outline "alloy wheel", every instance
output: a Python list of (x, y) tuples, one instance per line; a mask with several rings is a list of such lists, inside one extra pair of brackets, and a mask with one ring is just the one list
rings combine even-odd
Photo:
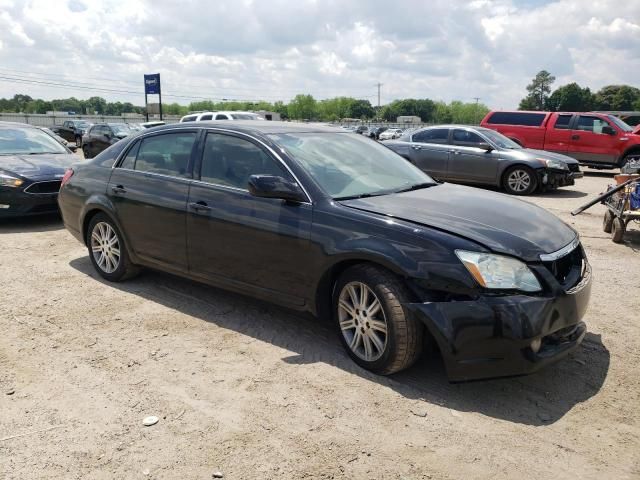
[(111, 225), (105, 222), (98, 222), (94, 227), (91, 236), (91, 248), (94, 259), (99, 268), (106, 273), (112, 273), (118, 268), (120, 261), (120, 246), (117, 234)]
[(524, 192), (530, 187), (531, 183), (531, 177), (529, 173), (523, 170), (515, 170), (510, 173), (507, 179), (507, 182), (511, 190), (519, 193)]
[(383, 308), (380, 301), (371, 288), (361, 282), (354, 281), (346, 284), (340, 293), (338, 304), (338, 317), (341, 330), (347, 344), (353, 353), (363, 360), (370, 362), (378, 360), (383, 354), (387, 345), (388, 327)]

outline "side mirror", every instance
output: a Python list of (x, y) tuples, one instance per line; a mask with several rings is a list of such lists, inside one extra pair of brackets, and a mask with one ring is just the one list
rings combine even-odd
[(274, 198), (297, 203), (306, 202), (307, 198), (300, 186), (296, 183), (279, 176), (269, 175), (251, 175), (248, 182), (248, 188), (251, 195), (263, 198)]
[(615, 136), (616, 134), (616, 130), (612, 127), (608, 125), (606, 125), (602, 127), (602, 133), (605, 134)]
[(478, 146), (477, 147), (486, 151), (486, 152), (490, 152), (494, 150), (494, 148), (488, 143), (480, 143), (476, 145)]

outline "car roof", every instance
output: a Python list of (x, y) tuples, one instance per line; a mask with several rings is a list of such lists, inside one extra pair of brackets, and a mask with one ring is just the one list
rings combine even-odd
[(258, 122), (251, 120), (244, 121), (240, 120), (231, 122), (227, 121), (212, 121), (177, 123), (154, 127), (153, 131), (157, 132), (165, 130), (202, 128), (211, 127), (221, 127), (225, 130), (232, 131), (237, 131), (242, 133), (265, 134), (292, 133), (347, 133), (342, 128), (325, 126), (320, 124), (312, 123), (283, 122), (279, 121), (262, 121)]
[(31, 128), (39, 128), (36, 126), (19, 122), (12, 122), (0, 121), (0, 128), (14, 128), (18, 127)]

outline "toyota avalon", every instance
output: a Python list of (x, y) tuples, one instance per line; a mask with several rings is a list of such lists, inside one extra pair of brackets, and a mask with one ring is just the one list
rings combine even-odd
[(339, 337), (350, 357), (361, 366), (379, 374), (392, 374), (413, 364), (428, 343), (438, 346), (451, 381), (529, 373), (557, 360), (579, 346), (587, 330), (582, 320), (590, 297), (591, 269), (577, 233), (552, 214), (536, 206), (498, 193), (438, 182), (383, 145), (333, 127), (275, 122), (191, 122), (160, 127), (117, 142), (93, 159), (67, 171), (58, 200), (66, 228), (85, 245), (94, 268), (105, 279), (116, 282), (132, 277), (143, 267), (162, 270), (332, 319)]

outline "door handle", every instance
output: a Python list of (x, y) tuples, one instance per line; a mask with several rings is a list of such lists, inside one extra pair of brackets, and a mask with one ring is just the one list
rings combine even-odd
[(452, 153), (456, 155), (460, 155), (461, 152), (457, 150), (449, 150), (449, 153)]
[(201, 201), (197, 202), (193, 202), (189, 203), (189, 207), (197, 212), (207, 212), (211, 210), (211, 206), (210, 208), (204, 201)]
[(417, 150), (421, 150), (422, 148), (421, 146), (415, 145), (411, 147), (412, 149)]
[(117, 185), (117, 186), (112, 187), (112, 192), (115, 194), (125, 194), (127, 190), (121, 185)]
[(573, 140), (578, 140), (580, 139), (580, 135), (576, 134), (574, 135), (572, 135), (571, 138)]

